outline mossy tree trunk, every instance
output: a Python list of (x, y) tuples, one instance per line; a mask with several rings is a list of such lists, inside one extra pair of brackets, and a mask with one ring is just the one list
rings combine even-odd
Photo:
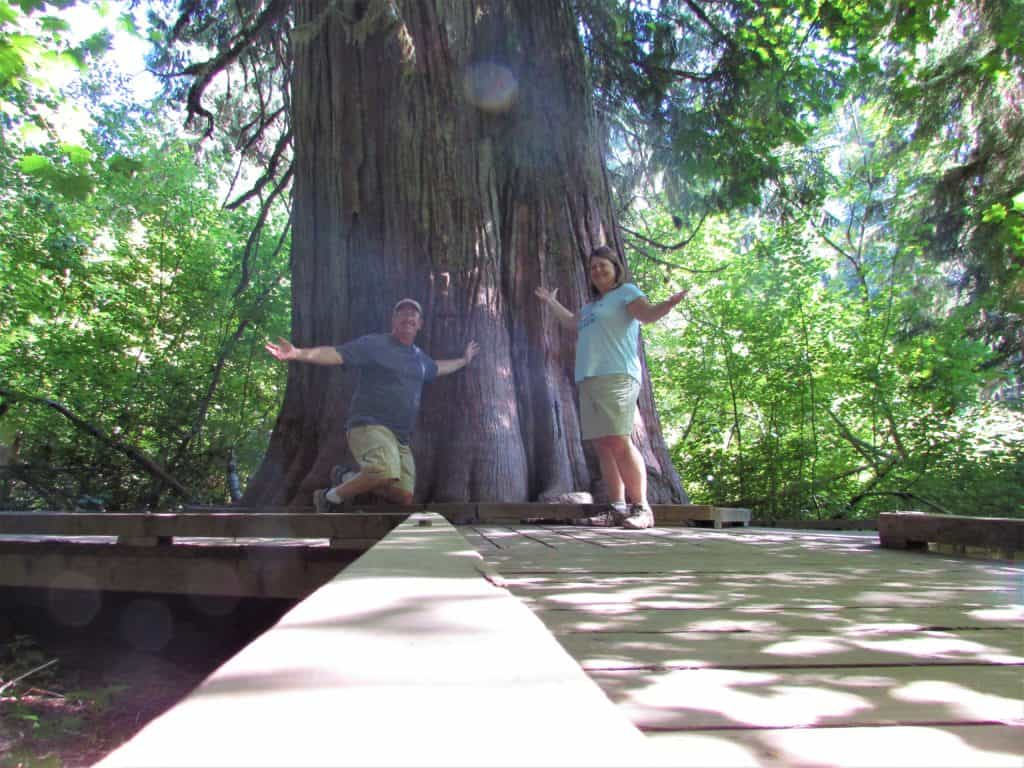
[[(418, 501), (545, 501), (571, 491), (590, 491), (601, 497), (596, 461), (580, 440), (572, 372), (575, 347), (533, 295), (534, 286), (559, 287), (559, 297), (574, 311), (587, 299), (586, 254), (599, 243), (619, 245), (602, 158), (602, 139), (594, 111), (575, 19), (566, 1), (432, 0), (354, 3), (299, 0), (296, 5), (292, 102), (295, 152), (292, 339), (300, 346), (339, 343), (365, 333), (388, 331), (393, 302), (406, 295), (422, 301), (426, 325), (416, 342), (436, 359), (460, 356), (467, 340), (477, 339), (483, 350), (470, 368), (428, 384), (413, 447), (418, 469)], [(264, 462), (249, 484), (244, 504), (306, 506), (312, 489), (326, 485), (330, 467), (349, 458), (344, 437), (350, 382), (342, 369), (290, 364), (286, 396)], [(647, 462), (652, 502), (686, 499), (664, 444), (649, 387), (645, 381), (634, 437)]]

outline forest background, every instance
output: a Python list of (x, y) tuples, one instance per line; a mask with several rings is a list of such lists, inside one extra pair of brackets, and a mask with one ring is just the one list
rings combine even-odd
[[(646, 356), (665, 439), (691, 501), (752, 507), (759, 518), (864, 517), (891, 508), (1019, 517), (1024, 509), (1024, 382), (1021, 371), (1024, 330), (1024, 3), (733, 3), (730, 27), (707, 24), (699, 3), (579, 2), (577, 9), (602, 126), (616, 211), (634, 280), (655, 300), (685, 286), (689, 300), (664, 322), (644, 329)], [(260, 186), (261, 172), (278, 159), (273, 144), (237, 145), (225, 131), (204, 137), (184, 124), (187, 93), (166, 45), (174, 33), (175, 6), (0, 1), (0, 490), (5, 508), (162, 508), (185, 502), (223, 503), (238, 495), (227, 466), (235, 467), (242, 487), (261, 460), (282, 400), (286, 371), (262, 350), (265, 341), (288, 333), (290, 217), (287, 187)], [(116, 32), (154, 45), (148, 63), (164, 76), (165, 90), (143, 99), (110, 57)], [(699, 63), (722, 59), (707, 34), (689, 34), (686, 19), (726, 38), (732, 87), (715, 94), (700, 89)], [(84, 39), (70, 11), (89, 5), (104, 23)], [(658, 117), (675, 121), (669, 142), (648, 127)], [(213, 102), (225, 109), (235, 80), (212, 89)], [(767, 75), (786, 71), (784, 84)]]

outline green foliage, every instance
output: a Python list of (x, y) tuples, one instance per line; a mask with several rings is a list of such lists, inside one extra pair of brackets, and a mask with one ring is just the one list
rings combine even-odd
[[(0, 174), (5, 200), (0, 216), (0, 362), (4, 387), (27, 395), (52, 399), (95, 426), (110, 439), (140, 449), (192, 489), (196, 500), (224, 501), (226, 455), (234, 447), (242, 473), (252, 468), (263, 450), (282, 376), (261, 352), (267, 326), (286, 325), (286, 253), (276, 253), (268, 237), (249, 260), (250, 284), (238, 293), (240, 257), (255, 219), (247, 211), (225, 212), (217, 201), (218, 173), (197, 168), (188, 145), (159, 137), (156, 125), (112, 140), (108, 128), (101, 134), (105, 144), (132, 146), (132, 155), (111, 152), (109, 147), (90, 137), (85, 148), (51, 144), (23, 157), (14, 146), (0, 159)], [(5, 435), (21, 434), (22, 463), (55, 468), (49, 471), (50, 499), (36, 495), (33, 504), (70, 504), (82, 494), (101, 497), (108, 508), (133, 508), (160, 495), (153, 478), (106, 442), (84, 434), (55, 410), (21, 401), (0, 419)], [(68, 183), (72, 173), (83, 182)]]
[(877, 49), (882, 40), (890, 57), (910, 56), (920, 42), (930, 39), (951, 5), (941, 0), (896, 7), (876, 0), (836, 0), (794, 3), (769, 0), (733, 0), (711, 4), (677, 2), (641, 3), (606, 0), (577, 0), (601, 110), (607, 117), (613, 144), (640, 150), (622, 163), (620, 187), (632, 186), (637, 172), (627, 167), (641, 160), (644, 173), (660, 173), (670, 205), (685, 216), (758, 204), (766, 182), (777, 179), (781, 172), (776, 149), (803, 144), (859, 78), (878, 70)]
[[(647, 357), (666, 437), (694, 501), (754, 505), (763, 517), (861, 515), (908, 506), (971, 514), (1019, 515), (1024, 504), (1024, 424), (1019, 403), (1024, 294), (1024, 121), (1021, 117), (1024, 3), (886, 5), (862, 0), (700, 4), (577, 0), (599, 108), (609, 128), (617, 190), (645, 196), (625, 212), (636, 280), (656, 299), (686, 285), (691, 295), (678, 311), (645, 331)], [(78, 70), (111, 44), (105, 32), (73, 44), (57, 3), (0, 3), (0, 385), (61, 403), (109, 437), (142, 450), (184, 481), (199, 500), (224, 500), (223, 462), (233, 446), (244, 475), (258, 460), (280, 399), (284, 372), (261, 352), (267, 329), (285, 327), (287, 255), (266, 235), (241, 269), (253, 214), (223, 211), (222, 146), (197, 170), (191, 149), (125, 99), (104, 100), (110, 84), (99, 71), (77, 95), (92, 109), (89, 131), (64, 136), (57, 115), (70, 104), (43, 77), (47, 67)], [(102, 440), (86, 437), (55, 410), (21, 401), (0, 418), (0, 438), (22, 432), (23, 461), (70, 470), (51, 470), (53, 500), (70, 505), (81, 494), (101, 496), (109, 508), (134, 507), (160, 494), (152, 478)], [(261, 109), (272, 131), (247, 143), (252, 161), (269, 164), (284, 130), (283, 74), (269, 71), (290, 18), (282, 14), (269, 21), (242, 58), (255, 86), (211, 95), (227, 136), (252, 130), (249, 118), (225, 108), (230, 95)], [(193, 5), (176, 30), (170, 22), (141, 33), (128, 13), (116, 23), (139, 34), (212, 46), (257, 20), (261, 4), (232, 7)], [(152, 60), (167, 71), (184, 69), (182, 50), (164, 49)], [(268, 229), (286, 231), (280, 217)]]
[(975, 315), (958, 297), (940, 264), (926, 256), (931, 230), (920, 225), (921, 168), (909, 165), (895, 125), (869, 106), (853, 107), (822, 128), (826, 167), (796, 152), (783, 161), (790, 179), (761, 214), (711, 217), (668, 269), (652, 257), (650, 243), (679, 239), (671, 216), (653, 206), (635, 214), (644, 230), (632, 262), (637, 280), (656, 298), (675, 288), (685, 274), (691, 291), (678, 320), (647, 328), (648, 360), (666, 436), (692, 499), (699, 503), (738, 503), (756, 508), (760, 517), (849, 516), (897, 508), (937, 509), (964, 514), (1019, 515), (1024, 507), (1021, 479), (1024, 433), (1020, 407), (982, 397), (1006, 383), (996, 350), (968, 332)]

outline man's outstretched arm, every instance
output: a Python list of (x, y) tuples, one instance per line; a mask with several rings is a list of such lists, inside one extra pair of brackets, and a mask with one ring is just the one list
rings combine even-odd
[(293, 361), (323, 365), (341, 365), (344, 361), (342, 356), (334, 346), (320, 346), (300, 349), (281, 337), (278, 344), (268, 342), (265, 347), (272, 356), (281, 361)]
[(450, 374), (461, 369), (469, 364), (479, 351), (479, 346), (476, 341), (472, 341), (467, 344), (464, 354), (461, 358), (436, 361), (438, 372), (438, 376)]

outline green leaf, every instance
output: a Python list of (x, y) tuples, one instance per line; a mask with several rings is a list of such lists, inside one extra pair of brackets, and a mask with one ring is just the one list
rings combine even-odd
[(71, 24), (65, 19), (53, 16), (45, 16), (40, 19), (41, 28), (45, 31), (50, 32), (59, 32), (71, 30)]
[[(46, 4), (46, 0), (18, 0), (18, 5), (25, 14), (30, 14), (43, 8)], [(56, 5), (58, 4), (54, 3), (52, 4)]]
[(29, 154), (22, 158), (20, 164), (21, 172), (31, 175), (38, 175), (52, 169), (53, 167), (49, 159), (37, 154)]
[(21, 76), (25, 70), (25, 65), (23, 57), (11, 47), (6, 45), (0, 40), (0, 86), (6, 87), (11, 82)]
[(109, 30), (101, 30), (91, 36), (82, 43), (81, 47), (94, 56), (99, 56), (112, 48), (113, 36)]
[(87, 149), (75, 144), (65, 143), (60, 146), (60, 150), (68, 157), (72, 165), (84, 165), (89, 163), (93, 157), (92, 153)]
[(126, 176), (133, 176), (145, 166), (141, 161), (118, 154), (113, 156), (108, 163), (108, 167), (111, 172), (125, 175)]
[(133, 15), (129, 13), (121, 13), (117, 20), (117, 28), (121, 31), (126, 32), (135, 36), (139, 36), (140, 34), (136, 21)]
[(11, 23), (18, 19), (19, 15), (7, 2), (0, 2), (0, 25)]
[(1007, 213), (1006, 207), (1001, 203), (994, 203), (982, 214), (982, 221), (985, 223), (999, 223), (1005, 220)]

